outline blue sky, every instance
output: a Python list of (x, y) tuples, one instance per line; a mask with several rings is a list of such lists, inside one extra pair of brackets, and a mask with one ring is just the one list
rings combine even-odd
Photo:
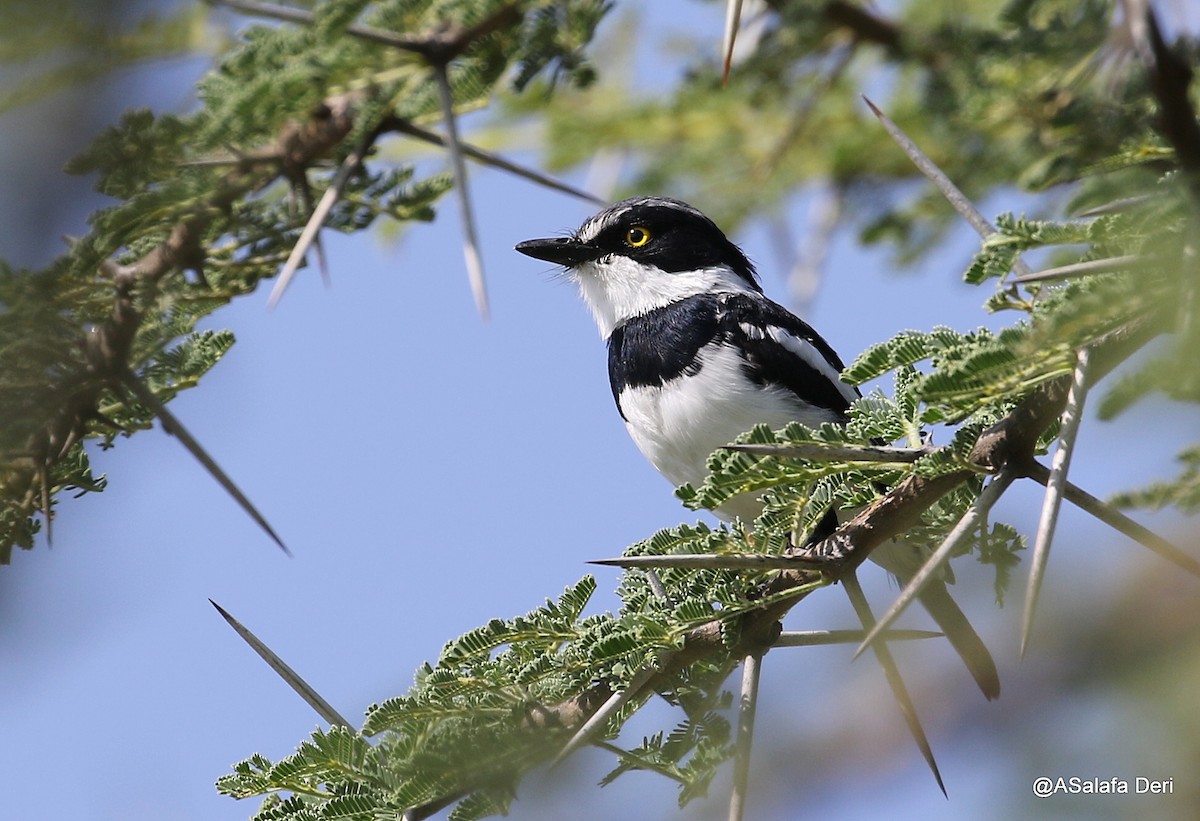
[[(611, 555), (660, 528), (693, 519), (627, 439), (607, 385), (603, 344), (571, 286), (541, 264), (510, 251), (515, 242), (575, 227), (593, 208), (515, 179), (471, 169), (494, 313), (486, 324), (475, 315), (463, 267), (456, 207), (446, 198), (433, 225), (413, 225), (398, 239), (325, 236), (333, 283), (326, 289), (312, 270), (302, 271), (277, 310), (267, 312), (263, 292), (215, 314), (208, 326), (233, 329), (239, 341), (222, 364), (170, 406), (266, 515), (296, 555), (286, 559), (174, 440), (155, 430), (125, 440), (93, 462), (111, 481), (105, 493), (60, 503), (53, 548), (21, 553), (0, 574), (0, 779), (7, 817), (27, 819), (241, 819), (255, 808), (217, 795), (211, 784), (235, 762), (257, 751), (275, 759), (289, 753), (320, 721), (224, 624), (206, 600), (213, 598), (259, 635), (348, 718), (407, 688), (414, 670), (446, 641), (496, 616), (521, 614), (591, 571), (583, 562)], [(924, 818), (1001, 817), (1024, 804), (1034, 772), (1000, 728), (1022, 716), (1021, 692), (1053, 659), (1046, 647), (1059, 609), (1095, 604), (1145, 557), (1076, 512), (1068, 510), (1047, 581), (1043, 619), (1026, 662), (1016, 661), (1020, 592), (996, 612), (986, 571), (963, 566), (958, 593), (994, 648), (1007, 692), (998, 704), (984, 704), (943, 644), (914, 648), (903, 659), (954, 800), (942, 799), (908, 739), (878, 670), (867, 659), (850, 665), (848, 648), (774, 652), (767, 658), (753, 818), (790, 818), (800, 799), (814, 814)], [(976, 241), (963, 229), (915, 273), (892, 273), (885, 254), (838, 236), (821, 295), (808, 318), (846, 358), (904, 328), (992, 323), (978, 308), (987, 295), (958, 281)], [(1197, 438), (1195, 415), (1151, 403), (1112, 425), (1087, 417), (1075, 477), (1099, 495), (1169, 473), (1176, 443)], [(614, 763), (605, 753), (588, 752), (554, 774), (536, 773), (522, 787), (513, 818), (676, 817), (674, 788), (663, 779), (636, 773), (601, 791), (591, 785)], [(1095, 759), (1096, 750), (1119, 745), (1128, 717), (1103, 703), (1092, 712), (1047, 724), (1045, 744), (1062, 746), (1061, 770), (1137, 766), (1121, 757)], [(146, 104), (177, 110), (200, 63), (186, 60), (133, 77)], [(810, 769), (854, 767), (854, 777), (798, 795), (768, 773), (792, 758)], [(795, 610), (789, 627), (853, 627), (850, 608), (833, 589)], [(719, 8), (680, 2), (652, 5), (664, 38), (672, 25), (720, 31)], [(763, 265), (765, 290), (783, 300), (785, 283), (770, 272), (766, 233), (752, 225), (736, 238)], [(1039, 494), (1023, 487), (1004, 500), (1001, 515), (1031, 531)], [(615, 607), (616, 572), (600, 569), (596, 609)], [(722, 817), (721, 780), (710, 799), (686, 810), (684, 818)], [(866, 585), (880, 611), (890, 590), (881, 574)], [(812, 710), (812, 693), (830, 695), (830, 709)], [(1100, 818), (1114, 808), (1076, 804)], [(670, 726), (669, 713), (657, 708), (649, 716)], [(656, 725), (639, 717), (633, 736)], [(988, 202), (986, 214), (1012, 206)]]

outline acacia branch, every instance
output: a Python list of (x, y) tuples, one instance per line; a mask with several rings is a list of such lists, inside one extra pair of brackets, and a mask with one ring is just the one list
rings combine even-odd
[[(465, 27), (453, 22), (425, 35), (405, 35), (361, 24), (349, 24), (344, 32), (356, 38), (420, 55), (431, 62), (445, 62), (459, 55), (475, 41), (520, 20), (521, 13), (518, 4), (510, 3), (499, 8), (489, 17), (472, 26)], [(250, 0), (206, 0), (210, 5), (227, 8), (248, 15), (311, 26), (317, 19), (312, 12), (302, 9)]]
[[(52, 470), (101, 418), (99, 407), (104, 392), (115, 391), (132, 365), (132, 347), (143, 320), (139, 306), (163, 278), (175, 272), (193, 270), (202, 277), (208, 253), (204, 240), (216, 214), (227, 212), (238, 200), (261, 191), (281, 179), (302, 179), (308, 169), (332, 156), (355, 128), (362, 105), (369, 101), (367, 91), (356, 90), (328, 98), (304, 120), (283, 125), (274, 144), (231, 160), (229, 172), (217, 179), (212, 194), (197, 202), (189, 215), (171, 226), (166, 239), (134, 261), (121, 266), (110, 260), (97, 261), (100, 273), (112, 282), (113, 304), (105, 319), (83, 331), (78, 348), (83, 354), (78, 366), (64, 369), (51, 390), (60, 398), (58, 406), (48, 411), (46, 420), (30, 437), (20, 453), (11, 455), (7, 483), (30, 488), (26, 510), (42, 512), (48, 525), (52, 511), (48, 499)], [(521, 20), (520, 3), (506, 3), (473, 25), (447, 24), (415, 37), (351, 26), (349, 34), (418, 53), (432, 65), (445, 65), (478, 41)], [(310, 12), (246, 0), (212, 0), (213, 5), (223, 5), (245, 12), (309, 25), (315, 20)], [(375, 135), (392, 130), (417, 131), (416, 127), (401, 129), (396, 118), (385, 118)], [(486, 162), (485, 152), (465, 150), (468, 154)]]
[[(825, 562), (816, 566), (806, 563), (780, 571), (760, 592), (773, 603), (743, 615), (736, 644), (728, 645), (719, 619), (696, 626), (686, 634), (681, 648), (642, 687), (656, 690), (682, 669), (700, 659), (720, 654), (720, 658), (740, 658), (766, 649), (780, 637), (780, 619), (811, 592), (814, 584), (832, 577), (843, 578), (866, 559), (875, 548), (917, 525), (924, 511), (962, 483), (979, 475), (977, 470), (965, 469), (933, 477), (910, 475), (818, 544), (788, 549), (787, 555)], [(1039, 437), (1062, 413), (1071, 377), (1062, 377), (1037, 387), (1001, 420), (981, 433), (968, 459), (972, 464), (997, 472), (1007, 467), (1017, 476), (1025, 475)], [(577, 730), (613, 694), (608, 684), (599, 684), (556, 705), (543, 706), (524, 720), (529, 728)], [(1109, 336), (1092, 347), (1092, 376), (1097, 381), (1156, 335), (1152, 323), (1141, 323)], [(781, 598), (791, 590), (796, 596)]]
[(84, 356), (80, 366), (66, 371), (57, 381), (55, 393), (63, 398), (59, 407), (51, 411), (44, 425), (32, 435), (26, 447), (30, 482), (38, 475), (48, 473), (86, 433), (90, 423), (101, 418), (98, 407), (103, 392), (117, 390), (129, 369), (133, 342), (144, 318), (137, 305), (140, 295), (151, 293), (159, 281), (172, 272), (186, 270), (202, 271), (206, 256), (203, 241), (212, 214), (225, 210), (237, 199), (266, 187), (291, 169), (304, 167), (329, 154), (352, 129), (359, 95), (347, 94), (329, 99), (304, 122), (287, 124), (281, 131), (275, 147), (268, 152), (280, 159), (272, 165), (237, 166), (219, 180), (214, 193), (188, 216), (173, 225), (166, 239), (134, 262), (121, 266), (108, 259), (99, 264), (100, 273), (112, 281), (113, 303), (105, 320), (84, 330), (79, 344)]

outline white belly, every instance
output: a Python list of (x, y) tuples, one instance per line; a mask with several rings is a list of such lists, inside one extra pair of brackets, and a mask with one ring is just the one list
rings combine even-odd
[[(706, 464), (709, 455), (758, 424), (766, 424), (775, 430), (794, 420), (815, 427), (826, 421), (835, 421), (835, 414), (802, 402), (785, 388), (768, 388), (751, 382), (743, 373), (741, 356), (736, 349), (725, 345), (712, 345), (701, 351), (702, 367), (696, 375), (679, 377), (661, 386), (628, 388), (621, 392), (619, 400), (629, 433), (640, 450), (673, 485), (688, 483), (698, 486), (707, 475)], [(716, 512), (727, 520), (735, 515), (751, 521), (760, 507), (755, 499), (738, 496)]]

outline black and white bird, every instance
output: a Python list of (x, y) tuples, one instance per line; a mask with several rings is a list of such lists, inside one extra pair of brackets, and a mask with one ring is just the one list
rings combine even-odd
[[(794, 420), (814, 428), (825, 422), (846, 424), (850, 404), (860, 396), (856, 388), (840, 380), (843, 364), (831, 346), (805, 322), (764, 295), (750, 260), (706, 215), (681, 201), (656, 196), (626, 199), (586, 220), (571, 236), (528, 240), (515, 246), (522, 254), (564, 266), (578, 285), (607, 344), (609, 378), (617, 407), (634, 442), (650, 462), (674, 485), (700, 484), (706, 476), (709, 455), (760, 423), (778, 430)], [(961, 656), (988, 699), (999, 695), (998, 675), (991, 656), (941, 582), (933, 582), (920, 598)], [(874, 550), (871, 557), (905, 582), (921, 564), (920, 548), (899, 542)], [(713, 513), (726, 520), (753, 521), (762, 508), (758, 498), (746, 493), (729, 500)]]

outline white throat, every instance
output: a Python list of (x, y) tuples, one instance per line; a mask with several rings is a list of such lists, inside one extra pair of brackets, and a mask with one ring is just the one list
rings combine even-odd
[(572, 270), (572, 275), (594, 317), (602, 337), (607, 339), (616, 328), (632, 318), (692, 296), (707, 293), (752, 293), (756, 291), (730, 268), (722, 265), (672, 273), (664, 271), (654, 266), (644, 265), (624, 256), (609, 255), (592, 262), (583, 263)]

